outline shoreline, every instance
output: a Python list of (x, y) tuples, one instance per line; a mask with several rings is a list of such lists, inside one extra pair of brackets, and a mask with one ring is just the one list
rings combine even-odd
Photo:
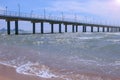
[(9, 66), (3, 65), (0, 64), (0, 80), (40, 80), (40, 78), (33, 76), (25, 75), (17, 73), (15, 68)]
[[(55, 61), (57, 59), (55, 54), (55, 60), (54, 58), (50, 59), (49, 58), (51, 55), (51, 54), (48, 49), (45, 54), (43, 49), (43, 54), (39, 49), (37, 52), (37, 49), (33, 49), (30, 47), (22, 45), (21, 46), (15, 45), (8, 44), (5, 42), (6, 43), (1, 43), (0, 47), (1, 61), (6, 61), (7, 59), (8, 63), (10, 60), (13, 65), (11, 66), (3, 64), (0, 64), (0, 80), (120, 80), (119, 74), (118, 73), (118, 77), (107, 74), (106, 75), (101, 73), (99, 75), (99, 71), (98, 70), (94, 73), (91, 72), (86, 70), (86, 73), (85, 71), (81, 72), (77, 70), (80, 69), (82, 70), (85, 67), (81, 68), (74, 69), (74, 67), (67, 70), (66, 67), (66, 66), (68, 67), (75, 64), (65, 65), (64, 64), (66, 64), (62, 62), (63, 60), (61, 62), (54, 65), (52, 65), (53, 61)], [(17, 65), (17, 62), (23, 62), (21, 61), (22, 59), (24, 63), (24, 55), (25, 56), (29, 57), (25, 59), (28, 63), (25, 62), (26, 63), (25, 66), (21, 65), (19, 67), (22, 66), (24, 66), (20, 69), (23, 70), (23, 73), (17, 71), (18, 67), (17, 67), (13, 67), (14, 64)], [(50, 78), (45, 78), (38, 75), (43, 75), (45, 74), (49, 76), (51, 74), (52, 75), (52, 72), (54, 76), (54, 72), (56, 77), (53, 76)], [(37, 60), (45, 62), (43, 63), (35, 65), (34, 62), (39, 61)], [(29, 74), (25, 74), (24, 68), (26, 68), (28, 73)], [(70, 60), (79, 59), (73, 56), (73, 59), (70, 58)], [(64, 65), (61, 67), (56, 67), (60, 65), (62, 64)], [(34, 45), (39, 45), (40, 43), (36, 41), (37, 44)], [(31, 62), (29, 65), (29, 61), (33, 61), (31, 66)], [(45, 56), (43, 55), (49, 54), (49, 56)], [(15, 64), (14, 62), (14, 58), (16, 62)], [(30, 75), (30, 72), (31, 74), (33, 73), (33, 75)], [(48, 74), (47, 71), (47, 67), (48, 69)], [(33, 70), (33, 72), (32, 72), (29, 71)], [(41, 67), (43, 66), (41, 65), (45, 66), (45, 67)], [(91, 70), (95, 70), (93, 69), (91, 68)], [(69, 49), (69, 46), (68, 48), (65, 49)], [(41, 71), (42, 73), (38, 72)], [(44, 61), (47, 60), (48, 59), (48, 61)], [(39, 55), (34, 55), (37, 54)], [(43, 68), (43, 72), (42, 69), (42, 68)], [(27, 64), (27, 68), (26, 66)], [(88, 65), (87, 67), (89, 67)], [(35, 73), (34, 71), (35, 69)], [(50, 69), (50, 73), (49, 72)], [(37, 73), (37, 77), (36, 75)], [(5, 54), (7, 55), (4, 55)], [(30, 67), (32, 68), (29, 68)]]
[(120, 80), (120, 78), (114, 78), (106, 76), (100, 76), (93, 74), (77, 74), (79, 73), (75, 74), (68, 74), (64, 76), (60, 77), (52, 78), (42, 78), (37, 76), (29, 75), (21, 74), (17, 73), (15, 68), (13, 67), (8, 66), (0, 64), (0, 80)]

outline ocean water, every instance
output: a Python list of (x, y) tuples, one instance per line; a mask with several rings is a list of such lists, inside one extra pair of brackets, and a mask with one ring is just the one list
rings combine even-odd
[[(62, 34), (38, 34), (32, 35), (34, 34), (28, 35), (12, 35), (0, 34), (0, 64), (6, 65), (9, 66), (14, 67), (18, 73), (26, 75), (36, 76), (47, 79), (55, 78), (57, 79), (58, 78), (62, 80), (112, 80), (112, 78), (119, 78), (115, 80), (120, 80), (120, 33), (64, 33)], [(89, 75), (91, 76), (85, 74), (94, 74), (94, 76)]]

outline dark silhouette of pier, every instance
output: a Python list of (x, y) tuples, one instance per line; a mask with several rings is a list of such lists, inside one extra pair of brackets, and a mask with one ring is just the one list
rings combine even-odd
[[(44, 27), (45, 29), (44, 24), (45, 23), (49, 23), (51, 26), (51, 33), (54, 33), (54, 27), (58, 27), (53, 25), (58, 24), (59, 29), (59, 33), (66, 32), (68, 32), (68, 27), (69, 29), (68, 25), (71, 25), (72, 27), (71, 33), (72, 32), (78, 32), (78, 27), (82, 27), (82, 32), (87, 32), (87, 27), (90, 27), (90, 31), (93, 32), (94, 32), (94, 28), (96, 27), (97, 28), (97, 32), (100, 32), (100, 28), (102, 28), (102, 32), (120, 32), (120, 26), (106, 24), (92, 23), (85, 22), (72, 20), (65, 20), (61, 18), (62, 19), (55, 19), (49, 18), (42, 16), (44, 17), (34, 17), (31, 15), (26, 15), (28, 16), (21, 14), (23, 13), (18, 14), (20, 13), (8, 12), (9, 11), (5, 12), (7, 11), (1, 11), (0, 14), (0, 19), (6, 20), (7, 24), (7, 33), (9, 36), (11, 32), (10, 27), (11, 29), (11, 22), (14, 21), (15, 23), (15, 34), (18, 35), (19, 33), (19, 26), (18, 22), (21, 21), (29, 21), (31, 22), (33, 26), (31, 27), (33, 27), (32, 32), (34, 35), (36, 32), (36, 28), (35, 30), (36, 26), (36, 23), (40, 23), (40, 27), (41, 27), (40, 33), (43, 34), (44, 32)], [(62, 31), (62, 25), (64, 25), (65, 31)]]

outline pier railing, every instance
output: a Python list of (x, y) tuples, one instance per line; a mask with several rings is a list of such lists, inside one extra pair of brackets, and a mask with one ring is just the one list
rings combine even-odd
[(76, 18), (78, 19), (69, 18), (63, 17), (65, 18), (56, 16), (45, 15), (43, 13), (42, 15), (38, 15), (30, 13), (26, 13), (13, 11), (1, 10), (0, 11), (0, 15), (9, 16), (18, 17), (31, 18), (35, 19), (33, 18), (38, 19), (52, 20), (61, 21), (75, 22), (78, 23), (91, 24), (103, 25), (112, 26), (120, 26), (120, 24), (116, 22), (116, 23), (112, 21), (100, 20), (102, 19), (98, 20), (100, 19), (96, 20), (92, 20), (88, 18), (89, 19), (83, 18), (78, 18), (80, 19)]

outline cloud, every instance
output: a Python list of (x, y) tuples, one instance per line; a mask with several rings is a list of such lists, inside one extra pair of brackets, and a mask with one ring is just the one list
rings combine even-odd
[(120, 20), (120, 14), (119, 16), (120, 10), (120, 6), (119, 6), (120, 4), (116, 3), (115, 0), (91, 0), (87, 1), (79, 0), (73, 0), (75, 1), (71, 0), (63, 0), (59, 1), (61, 0), (57, 0), (53, 2), (50, 6), (46, 7), (47, 10), (54, 11), (55, 13), (55, 11), (59, 12), (63, 12), (71, 15), (72, 14), (77, 13), (75, 14), (79, 14), (85, 16), (98, 16), (95, 18), (100, 17), (101, 17), (105, 19), (109, 19)]

